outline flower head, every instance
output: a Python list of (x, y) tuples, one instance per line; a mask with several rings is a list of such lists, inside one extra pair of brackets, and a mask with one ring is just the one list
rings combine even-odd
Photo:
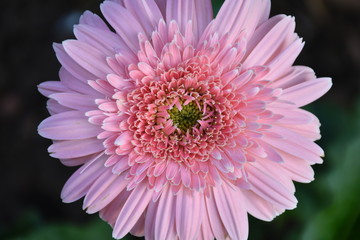
[(282, 15), (269, 18), (270, 0), (227, 0), (213, 20), (211, 0), (121, 0), (113, 1), (107, 0), (101, 6), (102, 13), (115, 32), (98, 16), (88, 11), (84, 13), (74, 31), (77, 40), (67, 40), (60, 44), (53, 45), (61, 65), (60, 80), (41, 83), (38, 90), (49, 98), (48, 108), (51, 115), (39, 125), (39, 134), (54, 141), (49, 148), (50, 155), (70, 166), (82, 165), (67, 182), (61, 195), (64, 202), (72, 202), (85, 196), (84, 207), (88, 213), (99, 212), (101, 217), (112, 225), (114, 238), (121, 238), (129, 232), (147, 239), (246, 239), (248, 234), (247, 213), (267, 222), (285, 210), (296, 208), (293, 181), (306, 182), (313, 180), (312, 164), (321, 163), (322, 149), (313, 142), (320, 138), (318, 120), (313, 114), (299, 108), (315, 100), (327, 92), (331, 85), (330, 78), (317, 78), (309, 67), (292, 65), (303, 46), (302, 40), (294, 33), (295, 23), (293, 18)]

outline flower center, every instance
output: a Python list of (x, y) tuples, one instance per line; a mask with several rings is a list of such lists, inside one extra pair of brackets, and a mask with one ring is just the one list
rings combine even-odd
[(199, 120), (204, 116), (195, 102), (192, 102), (184, 106), (182, 104), (182, 108), (180, 111), (175, 105), (172, 109), (168, 110), (168, 112), (170, 116), (170, 118), (173, 122), (174, 126), (175, 126), (184, 132), (193, 127), (197, 122)]

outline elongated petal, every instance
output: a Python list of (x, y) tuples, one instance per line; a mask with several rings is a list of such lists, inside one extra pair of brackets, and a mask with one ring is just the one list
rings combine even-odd
[(64, 159), (81, 157), (84, 156), (100, 152), (100, 151), (104, 150), (104, 147), (102, 141), (95, 138), (87, 138), (89, 139), (74, 140), (54, 141), (54, 142), (48, 149), (49, 152), (51, 157), (58, 158), (64, 158)]
[(293, 35), (294, 35), (295, 24), (294, 19), (290, 17), (280, 16), (275, 16), (272, 21), (268, 21), (258, 28), (254, 34), (253, 38), (249, 41), (248, 48), (248, 54), (249, 54), (244, 62), (244, 65), (249, 66), (260, 65), (264, 65), (270, 62), (271, 58), (289, 44), (289, 38), (294, 39)]
[(171, 189), (167, 187), (162, 193), (158, 201), (158, 205), (156, 215), (154, 219), (155, 222), (153, 227), (154, 227), (155, 239), (175, 239), (177, 235), (175, 226), (176, 222), (175, 223), (176, 205), (176, 197), (172, 193)]
[[(129, 11), (119, 4), (113, 3), (115, 2), (105, 1), (101, 6), (101, 10), (104, 16), (111, 25), (115, 30), (121, 37), (126, 44), (135, 52), (139, 49), (138, 43), (138, 33), (145, 33), (143, 28), (138, 21)], [(123, 21), (118, 21), (119, 18)]]
[(125, 179), (125, 174), (119, 176), (112, 173), (111, 169), (107, 169), (92, 185), (88, 191), (86, 196), (84, 200), (83, 207), (89, 213), (94, 213), (100, 210), (106, 206), (116, 197), (123, 191), (128, 183)]
[(96, 106), (94, 97), (77, 93), (56, 93), (49, 96), (49, 97), (57, 101), (58, 102), (62, 105), (73, 109), (85, 112), (96, 108)]
[(198, 192), (189, 192), (184, 189), (183, 192), (176, 197), (176, 229), (180, 239), (196, 239), (200, 232), (200, 229), (202, 217), (201, 213), (202, 209), (202, 205), (201, 194)]
[(85, 11), (81, 17), (79, 21), (81, 25), (82, 24), (98, 28), (103, 30), (110, 31), (110, 30), (107, 26), (105, 22), (99, 16), (95, 14), (90, 11)]
[(74, 60), (69, 55), (65, 50), (62, 44), (53, 43), (53, 47), (54, 49), (57, 57), (62, 66), (68, 71), (75, 77), (85, 82), (89, 80), (94, 80), (98, 78), (90, 72), (85, 69)]
[(97, 178), (99, 176), (106, 170), (103, 166), (104, 161), (106, 157), (101, 157), (96, 161), (92, 164), (90, 166), (84, 165), (75, 172), (68, 180), (64, 186), (61, 193), (61, 197), (64, 202), (71, 202), (75, 201), (79, 199), (85, 195), (92, 184)]
[(44, 82), (38, 85), (38, 89), (41, 94), (47, 97), (52, 94), (62, 92), (67, 92), (68, 90), (68, 88), (64, 86), (61, 82), (57, 81), (46, 81), (48, 82)]
[(106, 55), (97, 49), (90, 45), (83, 42), (78, 41), (74, 40), (67, 40), (63, 42), (63, 44), (65, 50), (70, 57), (82, 67), (91, 73), (99, 78), (105, 79), (107, 74), (112, 73), (112, 71), (109, 67), (106, 62)]
[(54, 115), (46, 119), (38, 126), (38, 131), (41, 136), (51, 139), (60, 140), (82, 139), (91, 138), (97, 136), (101, 131), (99, 128), (91, 124), (87, 121), (87, 117), (82, 112), (74, 111), (69, 111)]
[(250, 36), (252, 33), (258, 25), (264, 21), (268, 17), (270, 9), (270, 1), (266, 0), (255, 0), (251, 1), (247, 0), (226, 0), (215, 19), (214, 29), (221, 35), (228, 33), (230, 34), (229, 41), (233, 41), (242, 31), (246, 31)]
[(306, 105), (314, 101), (319, 98), (323, 95), (331, 88), (332, 84), (331, 79), (329, 78), (320, 78), (315, 80), (304, 82), (286, 89), (284, 91), (282, 97), (285, 100), (290, 101), (294, 103), (299, 107)]
[(246, 209), (245, 205), (240, 201), (236, 201), (239, 200), (238, 194), (225, 185), (213, 188), (213, 194), (219, 214), (226, 229), (231, 239), (247, 239), (248, 235), (248, 222)]
[(247, 171), (249, 175), (249, 183), (250, 181), (252, 191), (253, 191), (267, 201), (280, 207), (281, 208), (292, 209), (296, 207), (297, 201), (292, 192), (291, 192), (273, 178), (257, 168), (250, 163), (247, 167)]
[(121, 238), (125, 236), (132, 228), (140, 217), (145, 209), (148, 205), (151, 200), (153, 194), (153, 190), (148, 190), (146, 184), (139, 184), (132, 192), (123, 207), (117, 218), (114, 228), (113, 233), (113, 237), (117, 238)]

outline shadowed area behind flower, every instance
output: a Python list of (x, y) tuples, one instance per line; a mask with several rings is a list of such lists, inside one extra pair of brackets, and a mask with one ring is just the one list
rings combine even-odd
[[(358, 239), (360, 235), (356, 226), (359, 226), (359, 193), (357, 185), (359, 181), (359, 147), (360, 131), (359, 122), (360, 112), (353, 102), (358, 93), (359, 63), (358, 51), (359, 47), (359, 31), (353, 30), (360, 20), (355, 16), (360, 12), (354, 7), (349, 7), (352, 1), (303, 1), (299, 4), (273, 0), (273, 12), (296, 15), (297, 23), (297, 31), (307, 42), (304, 52), (300, 55), (299, 64), (306, 64), (314, 68), (319, 76), (328, 75), (333, 77), (335, 86), (326, 98), (310, 106), (309, 110), (316, 114), (322, 122), (322, 131), (323, 139), (319, 143), (327, 153), (322, 166), (316, 166), (316, 181), (308, 185), (297, 184), (298, 208), (284, 214), (269, 224), (250, 218), (250, 239), (269, 239), (269, 237), (279, 239)], [(64, 29), (60, 32), (53, 30), (59, 37), (49, 36), (45, 37), (46, 33), (42, 32), (36, 37), (25, 31), (20, 35), (32, 39), (46, 39), (49, 49), (43, 50), (45, 57), (35, 56), (35, 62), (26, 61), (25, 51), (16, 41), (12, 41), (16, 59), (11, 61), (26, 66), (25, 62), (34, 68), (26, 80), (20, 76), (9, 65), (1, 65), (1, 90), (6, 92), (1, 94), (2, 120), (11, 125), (14, 119), (21, 128), (16, 128), (16, 136), (20, 136), (16, 142), (12, 136), (4, 145), (11, 143), (11, 152), (19, 152), (14, 146), (20, 146), (22, 153), (6, 154), (3, 158), (6, 166), (10, 166), (11, 171), (16, 171), (16, 177), (9, 177), (10, 173), (2, 174), (5, 192), (15, 193), (14, 201), (3, 200), (6, 207), (1, 218), (0, 239), (111, 239), (111, 228), (95, 216), (96, 221), (84, 222), (85, 215), (79, 206), (62, 205), (57, 195), (64, 181), (74, 169), (64, 169), (53, 159), (47, 158), (45, 150), (48, 142), (38, 138), (31, 126), (36, 124), (47, 115), (44, 110), (44, 101), (34, 89), (28, 90), (27, 88), (45, 80), (57, 78), (56, 73), (57, 69), (49, 41), (59, 41), (69, 37)], [(98, 1), (92, 1), (86, 4), (82, 1), (75, 1), (74, 5), (62, 8), (63, 18), (59, 15), (52, 17), (59, 23), (51, 25), (52, 29), (62, 26), (77, 13), (74, 8), (81, 12), (86, 9), (98, 10)], [(337, 12), (335, 17), (341, 20), (334, 26), (329, 14), (334, 14), (334, 9), (341, 9), (350, 20), (342, 19), (342, 15)], [(47, 57), (52, 58), (49, 70), (40, 68), (38, 61), (44, 64)], [(346, 48), (339, 51), (336, 41), (346, 42)], [(341, 29), (341, 24), (346, 25), (347, 30), (342, 34), (332, 28)], [(34, 17), (36, 10), (36, 2), (33, 7), (27, 6)], [(20, 9), (15, 0), (8, 9)], [(29, 26), (40, 25), (40, 21), (35, 18), (34, 22), (29, 22)], [(4, 47), (3, 42), (9, 41), (5, 36), (0, 44), (3, 51)], [(327, 36), (327, 42), (323, 43), (320, 35)], [(19, 167), (15, 166), (25, 161), (30, 162)], [(34, 46), (34, 42), (29, 42), (28, 47)], [(215, 6), (220, 6), (219, 1), (215, 1)], [(13, 75), (8, 74), (9, 70), (13, 70)], [(10, 84), (10, 76), (15, 76)], [(128, 239), (138, 239), (129, 235)], [(34, 138), (36, 143), (30, 143)], [(47, 174), (41, 171), (47, 169)], [(335, 32), (342, 36), (335, 36)], [(10, 209), (15, 209), (14, 214)]]

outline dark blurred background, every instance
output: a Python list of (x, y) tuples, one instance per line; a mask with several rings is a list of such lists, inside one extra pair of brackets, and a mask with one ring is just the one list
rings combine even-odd
[[(81, 201), (70, 204), (63, 204), (59, 196), (63, 185), (75, 169), (62, 166), (58, 160), (50, 158), (46, 150), (51, 142), (37, 135), (37, 125), (48, 116), (46, 109), (46, 99), (37, 92), (37, 85), (44, 81), (58, 79), (59, 64), (52, 49), (52, 42), (58, 42), (73, 37), (72, 28), (83, 11), (88, 10), (99, 13), (100, 0), (0, 0), (0, 115), (1, 127), (0, 162), (0, 239), (41, 239), (61, 240), (66, 239), (111, 239), (111, 229), (96, 216), (89, 216), (81, 210)], [(319, 77), (332, 76), (334, 85), (327, 95), (306, 108), (319, 116), (322, 123), (322, 138), (319, 142), (327, 154), (323, 165), (315, 166), (317, 180), (310, 184), (296, 184), (299, 203), (297, 209), (285, 213), (269, 224), (250, 217), (250, 234), (249, 239), (322, 240), (360, 239), (360, 75), (360, 0), (272, 0), (272, 16), (282, 13), (295, 16), (297, 24), (296, 31), (307, 43), (296, 63), (300, 65), (307, 65), (313, 68)], [(223, 1), (214, 0), (214, 11), (217, 12)]]

